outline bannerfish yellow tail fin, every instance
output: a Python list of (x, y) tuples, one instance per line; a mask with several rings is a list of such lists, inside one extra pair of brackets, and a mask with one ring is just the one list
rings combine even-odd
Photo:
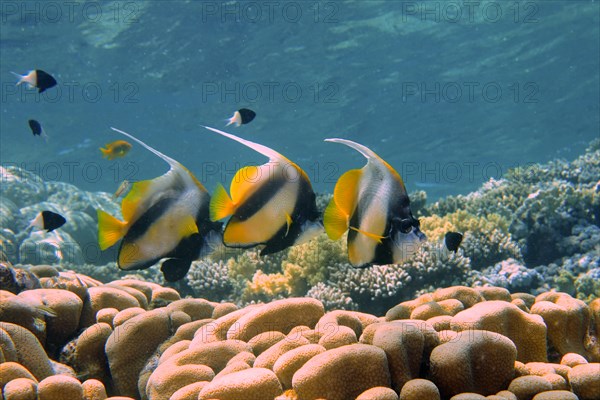
[(349, 216), (340, 210), (340, 209), (332, 198), (330, 202), (324, 212), (323, 218), (323, 222), (326, 232), (328, 236), (331, 240), (336, 240), (340, 239), (343, 234), (348, 230), (349, 224)]
[(382, 240), (386, 237), (378, 235), (369, 232), (363, 231), (359, 229), (354, 227), (350, 227), (350, 229), (355, 231), (365, 236), (378, 242), (378, 243), (382, 243)]
[(101, 210), (97, 210), (98, 220), (98, 239), (101, 250), (104, 250), (112, 246), (124, 236), (126, 232), (126, 223), (121, 221), (109, 214)]
[(269, 158), (270, 161), (283, 161), (286, 163), (291, 163), (286, 157), (274, 150), (266, 146), (244, 139), (237, 136), (208, 126), (203, 127), (207, 129), (238, 142), (248, 147)]
[(211, 221), (216, 221), (227, 217), (233, 214), (235, 210), (235, 206), (232, 200), (225, 189), (222, 184), (218, 184), (211, 198), (209, 209), (209, 214)]

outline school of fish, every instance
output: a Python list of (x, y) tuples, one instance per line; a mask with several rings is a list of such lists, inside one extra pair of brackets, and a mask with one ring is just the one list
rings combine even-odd
[[(338, 240), (347, 233), (348, 260), (354, 267), (365, 267), (375, 264), (402, 263), (412, 256), (426, 238), (419, 228), (419, 220), (413, 216), (408, 195), (403, 180), (393, 167), (366, 146), (346, 139), (334, 138), (324, 140), (350, 147), (365, 157), (367, 162), (362, 168), (346, 171), (336, 182), (332, 198), (322, 215), (317, 208), (315, 195), (309, 177), (298, 165), (273, 149), (212, 127), (204, 126), (207, 131), (237, 142), (265, 156), (269, 160), (261, 165), (243, 167), (236, 172), (227, 190), (222, 184), (218, 185), (212, 196), (191, 172), (178, 162), (130, 134), (115, 128), (111, 129), (143, 147), (167, 163), (170, 169), (164, 174), (153, 179), (135, 182), (123, 181), (113, 196), (115, 200), (121, 197), (122, 221), (102, 210), (97, 210), (98, 224), (98, 244), (103, 251), (119, 243), (117, 266), (124, 270), (146, 269), (162, 260), (161, 269), (166, 280), (172, 282), (182, 279), (187, 273), (193, 261), (208, 255), (221, 244), (233, 248), (247, 248), (262, 246), (261, 255), (271, 254), (308, 241), (325, 231), (330, 239)], [(24, 83), (41, 93), (57, 84), (55, 78), (42, 70), (35, 69), (24, 75), (14, 73), (19, 79), (17, 85)], [(65, 218), (51, 211), (41, 211), (29, 226), (50, 231), (59, 228), (67, 222)], [(120, 138), (100, 149), (102, 156), (110, 160), (126, 156), (133, 145)], [(239, 127), (254, 120), (256, 112), (242, 107), (226, 120), (228, 125)], [(459, 232), (448, 232), (443, 240), (446, 250), (457, 252), (463, 237)], [(48, 137), (38, 121), (31, 119), (28, 123), (34, 136)]]
[[(134, 182), (121, 204), (124, 222), (98, 209), (98, 236), (101, 249), (105, 249), (121, 241), (117, 261), (119, 268), (127, 270), (147, 268), (164, 258), (161, 269), (167, 281), (175, 281), (184, 277), (194, 259), (203, 257), (220, 244), (234, 248), (247, 248), (262, 246), (261, 255), (271, 254), (308, 241), (325, 231), (332, 240), (338, 240), (347, 232), (349, 262), (355, 267), (365, 267), (374, 264), (400, 263), (408, 259), (426, 239), (410, 209), (410, 201), (401, 177), (392, 167), (366, 146), (345, 139), (325, 139), (330, 142), (343, 144), (357, 150), (368, 160), (363, 168), (348, 171), (341, 176), (335, 186), (334, 194), (322, 217), (317, 208), (315, 195), (309, 177), (298, 165), (273, 149), (212, 127), (204, 126), (208, 131), (237, 142), (265, 156), (269, 160), (261, 165), (243, 167), (236, 172), (227, 189), (220, 183), (211, 196), (191, 172), (176, 161), (154, 149), (137, 138), (116, 128), (111, 129), (138, 143), (165, 161), (170, 167), (168, 172), (152, 180)], [(460, 243), (453, 239), (454, 252)]]

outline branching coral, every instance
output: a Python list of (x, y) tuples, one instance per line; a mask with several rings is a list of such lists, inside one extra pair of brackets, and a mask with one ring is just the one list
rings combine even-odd
[(528, 269), (515, 259), (510, 258), (497, 264), (484, 272), (483, 276), (482, 283), (500, 287), (504, 287), (508, 289), (512, 292), (517, 292), (528, 291), (539, 286), (543, 282), (543, 277), (536, 271), (532, 269)]
[(585, 224), (600, 206), (600, 197), (591, 189), (576, 187), (566, 182), (556, 181), (544, 189), (539, 191), (535, 197), (528, 198), (516, 211), (510, 230), (513, 236), (523, 247), (524, 258), (527, 263), (534, 266), (554, 261), (561, 256), (561, 249), (559, 245), (564, 237), (572, 235), (572, 230), (576, 225)]
[(407, 299), (419, 290), (431, 290), (442, 285), (454, 285), (462, 283), (468, 278), (470, 267), (470, 260), (462, 255), (462, 250), (458, 253), (448, 252), (438, 244), (430, 243), (424, 243), (411, 260), (402, 265), (376, 265), (363, 269), (356, 269), (347, 264), (339, 264), (337, 270), (331, 272), (330, 285), (337, 287), (341, 292), (346, 293), (356, 302), (360, 309), (374, 314), (380, 313), (400, 301)]
[(517, 244), (513, 242), (508, 231), (509, 223), (507, 219), (497, 214), (491, 214), (484, 216), (476, 216), (464, 210), (460, 210), (441, 217), (437, 215), (421, 218), (421, 228), (431, 241), (437, 241), (442, 240), (445, 234), (450, 231), (456, 231), (463, 232), (465, 236), (462, 246), (464, 250), (464, 254), (471, 259), (473, 269), (481, 269), (493, 265), (497, 262), (511, 257), (521, 260), (521, 254)]
[(233, 283), (229, 277), (229, 269), (228, 265), (222, 261), (211, 263), (207, 261), (194, 261), (187, 275), (188, 284), (194, 291), (195, 297), (198, 297), (213, 301), (219, 301), (228, 300), (233, 288)]
[(254, 275), (251, 281), (247, 282), (245, 288), (242, 293), (241, 297), (242, 303), (257, 302), (268, 302), (276, 299), (280, 299), (289, 296), (290, 289), (287, 278), (282, 274), (278, 273), (274, 274), (266, 274), (259, 269)]
[(329, 270), (339, 264), (347, 261), (347, 249), (345, 235), (341, 240), (335, 241), (330, 241), (324, 233), (315, 239), (307, 243), (293, 247), (289, 251), (286, 263), (295, 264), (301, 269), (301, 276), (309, 287), (313, 286), (319, 282), (325, 282), (329, 277)]
[(351, 310), (359, 309), (357, 305), (353, 300), (353, 299), (337, 287), (331, 286), (321, 282), (320, 282), (308, 290), (306, 296), (314, 298), (322, 302), (327, 311), (336, 309)]

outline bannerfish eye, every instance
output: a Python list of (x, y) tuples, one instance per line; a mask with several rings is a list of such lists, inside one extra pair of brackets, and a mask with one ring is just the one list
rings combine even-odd
[(409, 219), (402, 219), (400, 222), (400, 231), (403, 233), (408, 233), (411, 231), (412, 227), (412, 221)]

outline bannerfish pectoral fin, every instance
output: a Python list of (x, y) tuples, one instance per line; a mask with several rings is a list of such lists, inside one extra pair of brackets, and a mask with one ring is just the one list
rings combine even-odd
[(209, 216), (212, 222), (217, 221), (225, 218), (233, 214), (235, 210), (235, 206), (231, 198), (222, 184), (219, 183), (212, 196), (210, 201), (209, 210)]
[(98, 239), (101, 250), (104, 250), (112, 246), (124, 236), (126, 232), (126, 222), (123, 222), (102, 210), (97, 210), (98, 222)]
[(288, 234), (293, 221), (292, 222), (292, 217), (287, 213), (285, 213), (286, 219), (286, 231), (284, 236), (287, 236)]
[(382, 240), (385, 239), (385, 236), (378, 235), (368, 232), (367, 232), (351, 226), (350, 229), (355, 231), (363, 235), (378, 242), (378, 243), (382, 243)]

